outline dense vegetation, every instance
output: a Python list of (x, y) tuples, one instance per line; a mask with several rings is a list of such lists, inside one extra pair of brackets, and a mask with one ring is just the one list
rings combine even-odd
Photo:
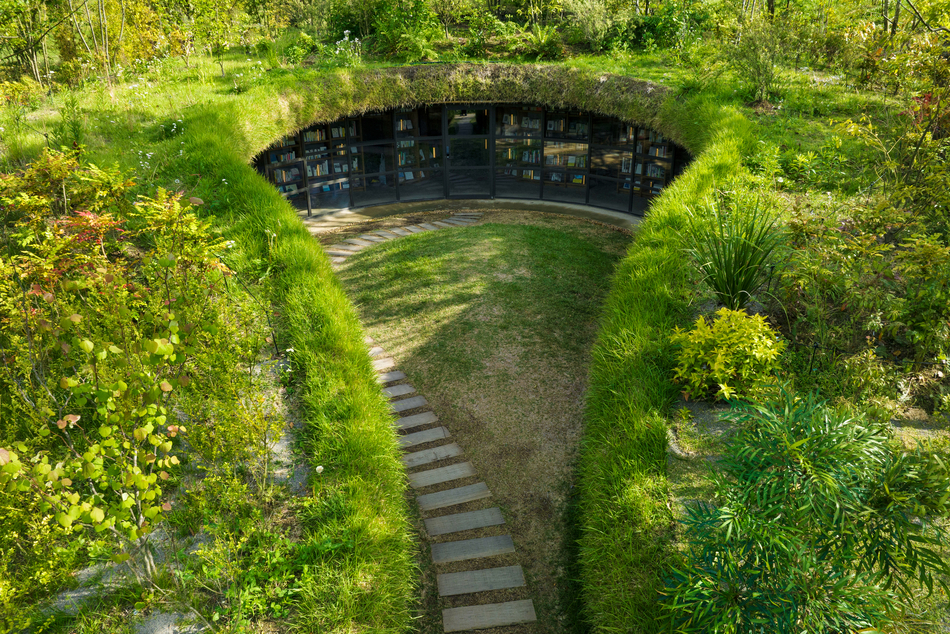
[[(0, 626), (13, 629), (44, 615), (25, 609), (49, 597), (88, 561), (128, 555), (140, 573), (137, 589), (113, 592), (94, 617), (50, 617), (64, 627), (115, 628), (135, 610), (184, 605), (218, 627), (404, 630), (408, 627), (413, 584), (402, 476), (382, 399), (362, 347), (360, 327), (320, 251), (279, 196), (246, 166), (273, 138), (316, 120), (382, 107), (448, 101), (531, 101), (585, 108), (654, 126), (686, 146), (697, 160), (657, 201), (614, 279), (594, 353), (581, 464), (581, 569), (587, 620), (602, 631), (761, 630), (837, 631), (873, 626), (910, 627), (945, 616), (922, 598), (950, 577), (940, 546), (947, 513), (947, 438), (907, 450), (896, 442), (886, 423), (910, 406), (922, 407), (944, 430), (950, 405), (950, 220), (948, 7), (936, 0), (814, 2), (538, 0), (204, 1), (117, 0), (75, 1), (9, 0), (0, 3), (4, 76), (2, 214), (0, 433), (4, 517), (0, 530)], [(752, 386), (733, 456), (722, 472), (715, 512), (692, 515), (686, 532), (672, 530), (665, 475), (666, 421), (678, 391), (731, 398), (731, 376)], [(696, 306), (715, 296), (730, 307), (758, 309), (784, 344), (780, 362), (755, 366), (756, 348), (720, 360), (713, 384), (697, 357), (673, 372), (688, 345), (674, 346), (674, 327), (690, 329)], [(248, 370), (271, 357), (290, 357), (305, 452), (323, 471), (300, 501), (268, 478), (267, 441), (284, 425), (264, 403), (278, 389)], [(165, 573), (147, 556), (150, 531), (159, 526), (173, 534), (212, 533), (198, 566)], [(376, 72), (395, 61), (560, 61), (560, 65), (457, 66)], [(793, 489), (778, 488), (767, 473), (793, 467), (805, 474)], [(786, 515), (773, 540), (760, 529), (785, 505), (815, 513)], [(854, 533), (854, 517), (875, 518), (877, 533)], [(795, 450), (758, 459), (784, 437)], [(829, 585), (803, 583), (818, 574), (839, 580)], [(763, 482), (772, 497), (748, 497)]]

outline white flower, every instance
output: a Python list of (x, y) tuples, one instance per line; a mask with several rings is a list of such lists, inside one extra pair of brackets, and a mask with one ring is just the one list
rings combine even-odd
[(295, 349), (291, 347), (292, 348), (288, 348), (284, 351), (287, 353), (291, 353), (295, 352)]
[(317, 466), (315, 470), (317, 474), (321, 474), (323, 472), (324, 468), (323, 466)]

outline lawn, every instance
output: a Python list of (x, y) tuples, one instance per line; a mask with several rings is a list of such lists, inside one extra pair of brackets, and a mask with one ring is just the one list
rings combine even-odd
[[(472, 538), (507, 532), (513, 536), (517, 552), (482, 563), (462, 562), (458, 570), (522, 564), (528, 581), (523, 596), (509, 595), (498, 600), (533, 598), (540, 622), (523, 628), (526, 632), (563, 632), (579, 618), (571, 596), (577, 585), (572, 577), (574, 532), (569, 518), (574, 500), (575, 463), (584, 425), (584, 406), (590, 350), (598, 329), (598, 319), (614, 268), (631, 240), (628, 232), (591, 222), (536, 213), (491, 211), (475, 226), (416, 235), (376, 246), (348, 259), (337, 272), (367, 331), (395, 360), (413, 386), (431, 403), (442, 424), (449, 429), (506, 516), (507, 525), (482, 530)], [(420, 632), (441, 632), (441, 608), (456, 606), (452, 599), (439, 599), (432, 585), (435, 576), (423, 560), (425, 570)], [(431, 538), (436, 542), (458, 539), (458, 534)], [(452, 482), (448, 486), (468, 485), (468, 480)], [(337, 241), (340, 233), (322, 240)]]

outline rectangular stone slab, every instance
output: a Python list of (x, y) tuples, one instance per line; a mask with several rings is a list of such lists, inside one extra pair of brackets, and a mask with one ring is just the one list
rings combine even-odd
[(426, 223), (420, 223), (420, 225), (419, 226), (430, 231), (434, 231), (439, 229), (440, 228), (432, 224)]
[(411, 235), (411, 232), (406, 230), (407, 229), (399, 228), (392, 228), (388, 231), (397, 235), (402, 236), (406, 236)]
[(492, 496), (485, 483), (477, 483), (475, 484), (420, 496), (416, 497), (422, 511), (428, 511), (482, 499)]
[(459, 226), (466, 226), (470, 223), (455, 219), (445, 219), (443, 222), (454, 225)]
[(405, 379), (406, 375), (401, 371), (396, 370), (382, 373), (377, 377), (377, 382), (381, 384), (395, 381)]
[(455, 225), (440, 221), (435, 221), (431, 224), (444, 228), (453, 228)]
[(349, 244), (339, 243), (330, 246), (329, 248), (331, 249), (355, 252), (361, 251), (365, 247)]
[(386, 370), (395, 366), (395, 362), (393, 358), (389, 357), (373, 360), (373, 367), (375, 371), (380, 372)]
[(333, 249), (327, 249), (325, 252), (327, 255), (341, 257), (345, 258), (353, 254), (355, 252)]
[(406, 448), (450, 437), (449, 431), (443, 427), (438, 427), (419, 432), (408, 434), (399, 438), (399, 443), (402, 448)]
[(421, 395), (398, 401), (391, 402), (390, 405), (391, 410), (395, 412), (400, 412), (424, 406), (428, 404), (427, 400)]
[(388, 240), (393, 239), (400, 237), (398, 235), (385, 230), (376, 230), (372, 232)]
[(504, 518), (499, 508), (493, 508), (441, 516), (424, 520), (427, 533), (431, 536), (435, 536), (445, 534), (504, 524)]
[(374, 357), (378, 356), (384, 353), (384, 349), (378, 346), (374, 346), (368, 350), (369, 356)]
[(425, 231), (425, 230), (418, 226), (406, 226), (405, 229), (413, 233), (420, 233)]
[(361, 239), (369, 241), (376, 243), (381, 243), (386, 241), (386, 239), (376, 235), (368, 234), (363, 234), (358, 237)]
[(415, 473), (409, 475), (410, 485), (414, 488), (421, 488), (476, 475), (476, 471), (470, 462), (466, 462)]
[(411, 385), (407, 384), (402, 384), (393, 386), (383, 389), (384, 394), (391, 398), (394, 397), (413, 393), (417, 390)]
[(344, 239), (342, 242), (355, 245), (363, 247), (373, 246), (374, 243), (363, 239), (351, 238), (353, 239)]
[(461, 455), (461, 451), (457, 444), (453, 443), (425, 450), (408, 454), (402, 457), (401, 461), (406, 468), (411, 468), (428, 464), (449, 458)]
[(521, 566), (515, 566), (501, 567), (455, 573), (441, 574), (436, 577), (440, 596), (449, 596), (510, 588), (521, 587), (526, 584)]
[(374, 340), (371, 336), (367, 335), (365, 336), (364, 337), (364, 343), (368, 345), (374, 344)]
[(481, 629), (532, 622), (537, 620), (532, 600), (528, 599), (503, 603), (490, 604), (448, 609), (443, 610), (443, 628), (445, 633), (477, 629)]
[(395, 425), (398, 428), (404, 430), (420, 426), (437, 422), (438, 418), (432, 411), (404, 417), (402, 417), (396, 420)]
[(432, 544), (431, 551), (434, 563), (443, 563), (494, 556), (515, 552), (511, 537), (506, 535)]
[(346, 258), (344, 257), (331, 257), (330, 259), (331, 263), (335, 264), (339, 264), (345, 262)]

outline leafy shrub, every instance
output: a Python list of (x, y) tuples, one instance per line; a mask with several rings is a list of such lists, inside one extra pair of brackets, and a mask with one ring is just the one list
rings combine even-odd
[(686, 238), (689, 251), (701, 275), (723, 305), (733, 309), (743, 309), (761, 284), (773, 253), (783, 241), (783, 234), (775, 229), (777, 217), (769, 215), (757, 198), (747, 210), (743, 206), (745, 196), (720, 194), (715, 200), (707, 203), (702, 216), (691, 210)]
[(780, 95), (781, 88), (778, 65), (784, 54), (784, 45), (775, 27), (767, 18), (761, 17), (745, 26), (737, 36), (738, 40), (724, 51), (727, 63), (731, 66), (741, 80), (748, 84), (747, 96), (754, 101), (766, 101)]
[(560, 32), (552, 25), (544, 26), (535, 24), (531, 31), (526, 34), (525, 43), (525, 54), (529, 57), (533, 57), (536, 61), (561, 59), (564, 53)]
[(701, 398), (711, 394), (720, 399), (754, 396), (767, 383), (779, 366), (779, 358), (786, 347), (762, 316), (721, 308), (710, 325), (703, 316), (696, 320), (693, 330), (687, 332), (675, 327), (671, 340), (680, 346), (676, 356), (675, 381), (685, 384), (685, 391), (689, 398)]
[(912, 580), (930, 589), (950, 572), (950, 563), (942, 557), (940, 547), (950, 537), (946, 527), (934, 519), (950, 514), (950, 471), (938, 455), (919, 448), (912, 452), (890, 450), (887, 424), (868, 422), (864, 417), (828, 409), (821, 403), (784, 393), (775, 403), (740, 407), (732, 417), (739, 430), (731, 450), (726, 452), (716, 484), (715, 504), (689, 506), (686, 522), (687, 559), (668, 579), (663, 601), (675, 632), (691, 633), (726, 631), (740, 634), (766, 632), (810, 632), (820, 634), (870, 630), (888, 624), (900, 613), (901, 604), (913, 596)]
[(566, 0), (565, 7), (572, 15), (572, 23), (580, 32), (583, 42), (594, 52), (600, 51), (604, 47), (609, 31), (613, 25), (612, 16), (604, 0)]

